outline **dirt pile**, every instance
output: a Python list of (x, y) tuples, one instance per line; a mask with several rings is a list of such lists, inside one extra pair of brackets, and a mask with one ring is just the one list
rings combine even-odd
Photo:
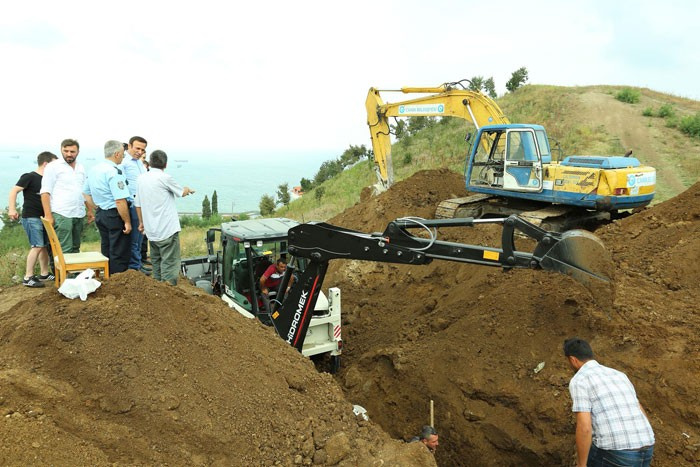
[[(368, 408), (371, 417), (395, 438), (408, 437), (427, 421), (429, 401), (434, 400), (437, 427), (441, 434), (441, 445), (436, 457), (439, 465), (570, 465), (574, 455), (574, 426), (567, 386), (572, 373), (561, 355), (562, 341), (575, 335), (590, 340), (600, 362), (628, 373), (656, 431), (655, 466), (697, 465), (700, 460), (700, 376), (697, 372), (700, 346), (700, 313), (697, 308), (700, 277), (700, 185), (696, 185), (677, 197), (597, 231), (616, 262), (615, 300), (598, 306), (583, 286), (560, 274), (523, 270), (506, 272), (491, 268), (436, 261), (426, 266), (405, 266), (353, 261), (334, 261), (325, 284), (343, 289), (345, 366), (338, 377), (349, 399)], [(363, 231), (382, 231), (388, 221), (403, 216), (432, 217), (438, 200), (463, 194), (463, 177), (443, 171), (421, 172), (376, 198), (368, 199), (329, 221), (334, 224)], [(485, 226), (451, 231), (442, 228), (439, 238), (500, 247), (500, 227)]]
[(312, 364), (265, 327), (232, 311), (219, 300), (189, 286), (173, 288), (153, 281), (134, 271), (109, 278), (86, 302), (61, 298), (53, 288), (2, 312), (0, 326), (0, 465), (377, 465), (429, 465), (435, 461), (423, 447), (392, 440), (375, 424), (358, 419), (331, 375), (318, 373)]

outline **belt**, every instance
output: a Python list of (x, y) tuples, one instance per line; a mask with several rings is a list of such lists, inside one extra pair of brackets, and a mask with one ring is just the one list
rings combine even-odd
[(647, 450), (654, 446), (652, 445), (648, 445), (639, 448), (631, 449), (625, 449), (622, 451), (640, 452), (646, 451)]

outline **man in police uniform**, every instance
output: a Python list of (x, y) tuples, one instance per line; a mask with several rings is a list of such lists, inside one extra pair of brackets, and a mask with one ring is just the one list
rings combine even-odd
[(119, 166), (122, 162), (124, 157), (124, 148), (121, 142), (114, 140), (106, 141), (104, 146), (105, 160), (95, 166), (90, 170), (83, 190), (86, 201), (91, 208), (96, 207), (95, 221), (101, 237), (101, 253), (109, 258), (109, 267), (110, 275), (116, 273), (123, 272), (128, 269), (131, 253), (131, 239), (130, 235), (132, 228), (129, 210), (129, 205), (131, 198), (125, 175)]

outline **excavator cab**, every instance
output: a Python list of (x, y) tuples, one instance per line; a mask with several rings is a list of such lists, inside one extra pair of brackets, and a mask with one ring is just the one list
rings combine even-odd
[(502, 190), (524, 192), (541, 192), (543, 187), (543, 161), (552, 161), (546, 134), (544, 128), (538, 125), (520, 125), (510, 124), (485, 126), (479, 131), (473, 144), (466, 176), (470, 186), (477, 187), (476, 192), (481, 188), (490, 188)]

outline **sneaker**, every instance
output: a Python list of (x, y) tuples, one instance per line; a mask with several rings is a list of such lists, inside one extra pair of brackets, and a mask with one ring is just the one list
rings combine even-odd
[(152, 264), (150, 260), (146, 259), (145, 258), (142, 262), (143, 265), (146, 265), (151, 266)]
[(45, 275), (42, 275), (36, 276), (39, 280), (43, 282), (47, 281), (51, 281), (55, 280), (55, 275), (52, 273), (50, 272)]
[(140, 270), (140, 272), (141, 272), (147, 276), (150, 276), (152, 274), (152, 270), (148, 269), (148, 270), (142, 267)]
[(141, 267), (142, 270), (149, 271), (149, 272), (152, 271), (152, 267), (151, 266), (143, 265)]
[(25, 286), (32, 288), (38, 288), (45, 287), (44, 283), (39, 280), (36, 276), (30, 276), (29, 278), (25, 278), (22, 283)]

